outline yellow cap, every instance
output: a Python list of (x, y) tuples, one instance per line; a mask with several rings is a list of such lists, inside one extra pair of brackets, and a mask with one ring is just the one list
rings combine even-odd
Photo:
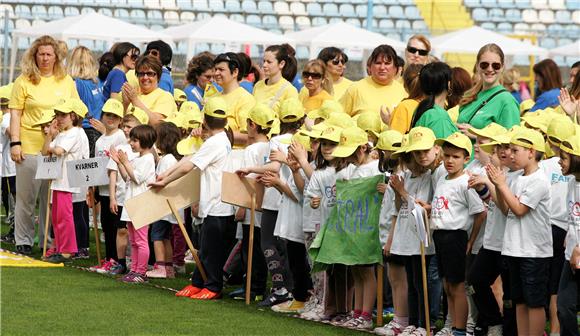
[(407, 152), (407, 149), (409, 145), (409, 134), (404, 134), (402, 137), (401, 141), (401, 145), (399, 149), (392, 153), (391, 156), (392, 159), (396, 159), (402, 154)]
[(382, 122), (379, 114), (375, 112), (369, 112), (371, 111), (358, 114), (357, 126), (367, 132), (371, 133), (376, 137), (378, 137), (382, 130)]
[(473, 155), (472, 154), (472, 144), (470, 138), (460, 132), (455, 132), (448, 136), (447, 138), (443, 139), (438, 139), (434, 142), (441, 147), (444, 143), (448, 143), (459, 148), (464, 149), (467, 151), (469, 156)]
[(576, 133), (576, 129), (575, 125), (569, 117), (565, 116), (556, 115), (550, 122), (547, 129), (548, 140), (554, 143), (560, 143), (563, 139), (567, 139)]
[(560, 145), (560, 149), (572, 155), (580, 156), (580, 134), (576, 134), (574, 135), (569, 137), (562, 141)]
[(399, 132), (395, 130), (388, 130), (379, 134), (377, 143), (375, 148), (377, 149), (391, 151), (396, 151), (400, 149), (402, 145), (403, 135)]
[(280, 142), (284, 144), (290, 144), (293, 142), (297, 142), (301, 144), (307, 151), (311, 151), (310, 141), (310, 137), (302, 132), (299, 131), (294, 134), (291, 138), (287, 139), (282, 139)]
[(194, 128), (203, 122), (203, 114), (196, 103), (190, 101), (186, 101), (181, 104), (178, 115), (182, 115), (184, 122), (184, 126), (188, 126), (185, 128)]
[(88, 111), (88, 109), (84, 103), (80, 99), (76, 98), (67, 98), (60, 101), (54, 108), (54, 110), (60, 112), (65, 113), (69, 113), (73, 112), (78, 115), (82, 118), (84, 118)]
[(42, 111), (41, 117), (38, 121), (33, 124), (33, 126), (40, 126), (49, 123), (54, 119), (55, 115), (54, 110), (49, 110), (47, 109)]
[(409, 152), (423, 150), (427, 150), (433, 147), (435, 143), (436, 138), (432, 130), (428, 128), (424, 127), (415, 127), (410, 130), (409, 135), (409, 144), (405, 152)]
[(102, 112), (106, 113), (110, 113), (122, 118), (123, 118), (124, 114), (124, 108), (122, 102), (116, 99), (108, 99), (105, 103), (102, 108)]
[(325, 122), (327, 125), (332, 126), (337, 126), (342, 128), (355, 127), (356, 123), (352, 120), (348, 114), (339, 112), (333, 112)]
[(323, 123), (314, 124), (311, 128), (311, 130), (306, 129), (304, 125), (302, 129), (299, 131), (306, 135), (307, 135), (312, 138), (317, 139), (328, 126), (325, 122), (321, 122)]
[(190, 101), (186, 101), (182, 103), (179, 109), (179, 113), (201, 113), (201, 112), (198, 106), (195, 102)]
[(343, 106), (338, 102), (332, 99), (328, 99), (323, 102), (321, 106), (317, 109), (310, 111), (307, 115), (308, 119), (314, 120), (320, 118), (324, 119), (324, 120), (328, 119), (331, 113), (336, 112), (344, 113)]
[(164, 121), (167, 122), (173, 123), (175, 125), (179, 128), (187, 129), (189, 125), (188, 124), (185, 120), (184, 117), (184, 115), (180, 114), (175, 114), (174, 116), (165, 118)]
[(174, 99), (175, 101), (180, 102), (185, 102), (187, 99), (187, 97), (184, 91), (180, 89), (176, 88), (175, 88), (173, 93)]
[(342, 130), (339, 143), (337, 147), (333, 150), (332, 156), (339, 157), (347, 157), (353, 154), (359, 146), (363, 145), (368, 144), (368, 136), (365, 131), (357, 127), (350, 127)]
[(228, 110), (227, 102), (222, 98), (218, 96), (219, 97), (213, 97), (209, 98), (203, 108), (203, 114), (218, 118), (223, 119), (227, 118), (227, 114)]
[(488, 138), (492, 139), (492, 137), (507, 132), (507, 129), (500, 125), (496, 123), (492, 122), (485, 127), (481, 129), (474, 128), (472, 127), (468, 129), (469, 132), (477, 136)]
[(202, 144), (203, 144), (203, 140), (201, 138), (197, 137), (189, 137), (178, 142), (177, 147), (176, 145), (177, 152), (181, 155), (185, 156), (190, 155), (198, 151)]
[(509, 143), (526, 148), (533, 149), (540, 152), (544, 153), (545, 149), (545, 142), (542, 134), (536, 130), (528, 129), (523, 128), (514, 133)]
[(525, 126), (527, 126), (531, 128), (538, 129), (545, 134), (547, 132), (547, 128), (550, 122), (554, 115), (548, 111), (536, 111), (534, 112), (529, 112), (524, 115), (521, 119), (525, 122)]
[(341, 134), (343, 130), (342, 128), (335, 126), (329, 126), (320, 134), (319, 139), (324, 140), (328, 140), (334, 142), (339, 143), (341, 138)]
[(535, 104), (535, 103), (532, 99), (528, 99), (523, 101), (520, 103), (520, 114), (523, 114), (529, 111)]
[(261, 103), (257, 103), (248, 113), (248, 118), (256, 124), (263, 128), (263, 129), (272, 128), (276, 119), (276, 115), (274, 111), (267, 105)]
[(132, 114), (140, 123), (144, 125), (148, 124), (149, 118), (146, 112), (138, 107), (133, 106), (131, 107), (130, 107), (127, 114)]
[(303, 105), (298, 98), (288, 98), (281, 102), (279, 112), (279, 118), (281, 122), (286, 123), (294, 122), (304, 117), (305, 114)]

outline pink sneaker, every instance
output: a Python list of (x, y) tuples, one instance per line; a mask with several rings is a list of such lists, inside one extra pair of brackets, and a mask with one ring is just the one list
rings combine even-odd
[(167, 278), (167, 274), (165, 266), (161, 266), (157, 264), (155, 264), (153, 270), (147, 271), (146, 273), (146, 277), (151, 278)]
[(46, 255), (41, 259), (46, 260), (51, 256), (52, 256), (52, 255), (57, 253), (56, 248), (52, 247), (48, 249), (47, 248)]
[(89, 269), (100, 274), (108, 274), (113, 266), (114, 266), (118, 263), (115, 260), (111, 259), (107, 261), (105, 261), (100, 265), (102, 266), (94, 266)]

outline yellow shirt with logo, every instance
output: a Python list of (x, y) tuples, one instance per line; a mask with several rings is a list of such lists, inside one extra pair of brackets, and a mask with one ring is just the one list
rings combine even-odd
[(247, 120), (249, 112), (256, 104), (256, 99), (242, 87), (239, 87), (227, 94), (220, 93), (221, 97), (226, 101), (228, 108), (228, 125), (232, 131), (247, 132)]
[[(167, 117), (172, 117), (178, 112), (177, 107), (174, 100), (173, 95), (162, 89), (158, 88), (147, 94), (139, 94), (138, 97), (144, 105), (148, 107), (152, 112), (159, 113)], [(130, 111), (132, 107), (132, 104), (129, 104), (128, 111)]]
[(388, 85), (381, 85), (376, 82), (369, 76), (352, 84), (346, 91), (340, 100), (345, 112), (351, 116), (354, 116), (365, 111), (375, 111), (379, 114), (381, 106), (385, 105), (392, 110), (408, 95), (401, 84), (394, 80)]
[(71, 77), (67, 75), (62, 80), (57, 80), (55, 76), (45, 77), (41, 77), (39, 84), (36, 85), (29, 81), (27, 77), (21, 75), (15, 81), (13, 87), (10, 101), (9, 108), (13, 109), (22, 110), (20, 126), (20, 140), (22, 143), (22, 150), (24, 154), (37, 155), (41, 150), (44, 143), (44, 136), (40, 127), (34, 125), (41, 117), (44, 110), (51, 110), (63, 99), (72, 97), (79, 98), (75, 83)]
[(338, 84), (334, 83), (333, 86), (333, 96), (336, 100), (340, 100), (340, 99), (344, 94), (349, 87), (353, 84), (353, 81), (343, 77), (339, 83)]
[(284, 78), (281, 78), (278, 82), (272, 85), (266, 85), (265, 80), (261, 80), (254, 85), (253, 95), (257, 103), (261, 103), (265, 104), (269, 106), (278, 114), (280, 102), (288, 98), (292, 98), (293, 97), (298, 98), (298, 92), (294, 86)]
[(313, 96), (309, 96), (308, 88), (307, 90), (304, 86), (299, 93), (299, 98), (304, 108), (306, 113), (319, 108), (325, 100), (330, 100), (334, 99), (332, 95), (330, 95), (327, 91), (323, 90), (317, 94)]

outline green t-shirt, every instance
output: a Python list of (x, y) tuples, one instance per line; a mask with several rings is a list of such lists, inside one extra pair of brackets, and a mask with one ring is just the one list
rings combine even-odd
[(417, 122), (415, 126), (421, 126), (429, 128), (434, 132), (435, 136), (439, 139), (447, 137), (453, 133), (459, 131), (455, 124), (451, 120), (447, 111), (435, 104), (432, 108), (424, 112), (423, 114)]
[(468, 123), (475, 128), (481, 129), (494, 122), (508, 129), (515, 125), (520, 125), (520, 120), (519, 105), (513, 96), (508, 91), (498, 94), (489, 101), (476, 113), (477, 108), (492, 95), (500, 90), (504, 89), (502, 85), (498, 85), (494, 87), (478, 93), (476, 100), (466, 105), (460, 107), (459, 112), (458, 123)]

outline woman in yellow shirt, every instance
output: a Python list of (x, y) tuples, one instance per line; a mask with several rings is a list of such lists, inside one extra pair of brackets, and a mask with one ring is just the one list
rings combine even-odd
[(126, 109), (126, 113), (130, 111), (135, 107), (142, 109), (147, 115), (149, 125), (154, 126), (158, 124), (167, 117), (173, 117), (177, 111), (177, 107), (172, 94), (158, 87), (159, 80), (162, 73), (162, 66), (159, 60), (155, 56), (147, 55), (139, 58), (136, 63), (136, 75), (139, 80), (139, 93), (127, 81), (123, 86), (123, 102)]
[[(48, 192), (48, 183), (44, 180), (38, 180), (34, 179), (37, 167), (37, 158), (44, 144), (44, 138), (41, 128), (35, 125), (42, 115), (44, 111), (53, 109), (61, 100), (72, 97), (79, 98), (74, 81), (66, 73), (63, 61), (64, 55), (60, 52), (57, 41), (49, 36), (42, 36), (34, 41), (23, 57), (21, 63), (22, 73), (16, 80), (13, 87), (9, 106), (11, 110), (10, 133), (10, 154), (16, 165), (16, 182), (15, 235), (16, 245), (18, 253), (31, 254), (35, 233), (34, 224), (32, 220), (34, 213), (36, 200), (40, 192), (40, 223), (45, 223), (46, 203)], [(44, 231), (40, 225), (39, 230), (39, 246), (44, 241)]]
[(300, 99), (307, 113), (320, 107), (325, 100), (333, 99), (332, 92), (333, 94), (333, 85), (325, 66), (323, 62), (319, 60), (311, 60), (306, 64), (302, 73), (304, 87), (300, 94)]
[(421, 64), (410, 64), (405, 69), (403, 73), (403, 84), (405, 89), (408, 94), (408, 97), (400, 102), (394, 110), (390, 119), (390, 128), (398, 131), (402, 134), (406, 134), (410, 129), (411, 122), (415, 111), (420, 102), (423, 98), (424, 94), (421, 88), (419, 80), (419, 74), (424, 65)]
[(348, 61), (348, 56), (341, 50), (335, 47), (328, 47), (321, 50), (316, 58), (320, 60), (326, 65), (326, 68), (332, 80), (333, 90), (332, 96), (338, 101), (345, 92), (353, 83), (352, 81), (344, 77), (344, 75), (346, 68), (346, 64)]

